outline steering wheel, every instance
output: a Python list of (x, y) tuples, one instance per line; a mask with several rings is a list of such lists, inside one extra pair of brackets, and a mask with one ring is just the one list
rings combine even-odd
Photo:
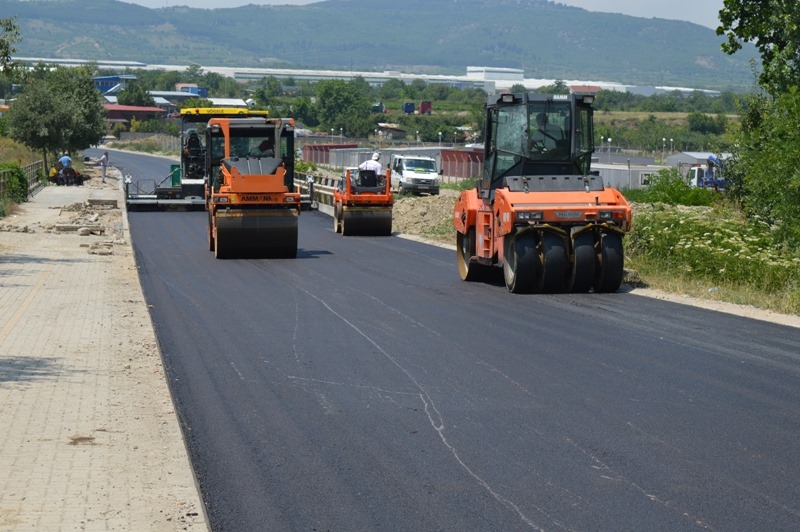
[(545, 147), (544, 139), (531, 139), (531, 147), (537, 151), (542, 152), (546, 152), (547, 150), (546, 145)]

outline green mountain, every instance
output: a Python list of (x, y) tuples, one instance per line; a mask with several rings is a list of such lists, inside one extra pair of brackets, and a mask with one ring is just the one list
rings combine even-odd
[(752, 46), (731, 57), (720, 50), (723, 39), (710, 29), (693, 23), (593, 12), (544, 0), (329, 0), (303, 6), (245, 6), (236, 8), (198, 9), (181, 6), (151, 9), (115, 0), (0, 0), (0, 17), (16, 16), (23, 37), (14, 56), (101, 60), (138, 61), (153, 64), (199, 64), (209, 66), (304, 68), (367, 71), (395, 70), (433, 74), (464, 74), (466, 66), (522, 68), (528, 78), (617, 81), (625, 84), (664, 85), (727, 90), (752, 88), (753, 80), (749, 60), (758, 56)]

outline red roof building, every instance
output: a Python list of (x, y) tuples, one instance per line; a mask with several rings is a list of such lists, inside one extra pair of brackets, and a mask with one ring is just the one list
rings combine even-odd
[(116, 104), (103, 104), (106, 111), (106, 118), (110, 120), (117, 121), (124, 120), (129, 121), (133, 118), (140, 120), (145, 120), (162, 117), (166, 115), (166, 110), (158, 107), (135, 106)]
[(602, 90), (602, 88), (598, 86), (586, 85), (573, 85), (568, 88), (574, 93), (583, 93), (596, 94)]

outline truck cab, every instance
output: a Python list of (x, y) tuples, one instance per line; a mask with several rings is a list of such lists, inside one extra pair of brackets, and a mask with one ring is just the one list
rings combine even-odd
[(697, 165), (690, 168), (686, 176), (687, 181), (690, 187), (702, 187), (704, 182), (705, 174), (705, 170), (701, 165)]
[(405, 193), (418, 194), (425, 193), (438, 196), (440, 187), (439, 178), (441, 174), (434, 159), (426, 156), (408, 155), (393, 155), (391, 161), (391, 186), (401, 194)]

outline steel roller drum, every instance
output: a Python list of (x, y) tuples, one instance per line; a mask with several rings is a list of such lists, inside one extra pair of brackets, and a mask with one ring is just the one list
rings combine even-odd
[(341, 220), (342, 234), (348, 236), (390, 236), (392, 232), (392, 213), (390, 208), (382, 209), (372, 208), (345, 207)]
[(217, 235), (215, 241), (215, 254), (217, 258), (295, 258), (297, 253), (298, 227), (298, 218), (297, 211), (285, 209), (273, 209), (271, 210), (221, 210), (217, 212)]

